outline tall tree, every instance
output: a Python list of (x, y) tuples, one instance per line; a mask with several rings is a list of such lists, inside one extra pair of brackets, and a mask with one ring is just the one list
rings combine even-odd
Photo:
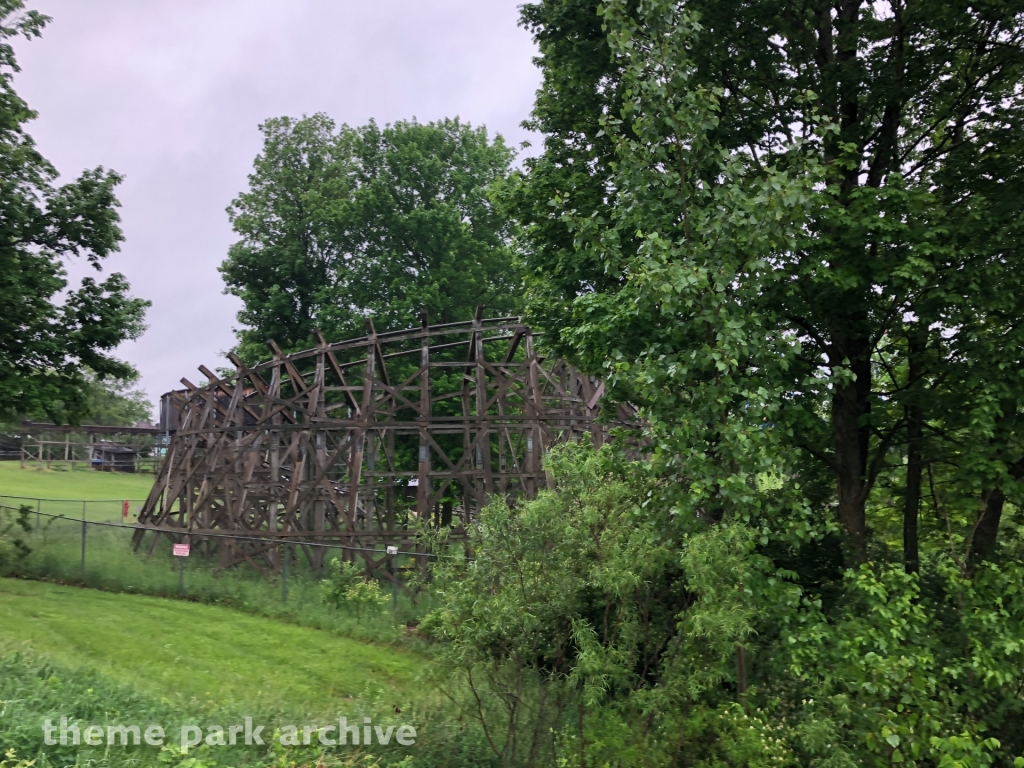
[[(525, 227), (524, 258), (532, 282), (530, 312), (555, 348), (622, 386), (619, 393), (647, 407), (656, 424), (691, 419), (697, 382), (745, 381), (728, 399), (734, 416), (768, 418), (740, 390), (759, 383), (772, 405), (771, 423), (785, 428), (789, 444), (800, 450), (805, 488), (833, 488), (817, 498), (822, 510), (834, 509), (850, 565), (868, 559), (871, 527), (886, 538), (886, 515), (869, 518), (874, 498), (902, 495), (907, 568), (917, 568), (921, 501), (927, 498), (944, 539), (951, 528), (965, 563), (991, 555), (1004, 498), (1021, 495), (1020, 415), (1024, 399), (1020, 361), (1022, 183), (1024, 7), (1020, 2), (968, 4), (818, 0), (796, 5), (764, 0), (607, 3), (547, 0), (526, 6), (523, 19), (541, 45), (544, 85), (539, 94), (534, 125), (546, 134), (544, 155), (526, 162), (527, 173), (511, 201)], [(698, 370), (692, 360), (719, 360), (721, 366)], [(745, 346), (725, 343), (741, 327)], [(721, 440), (708, 420), (708, 446)]]
[[(527, 316), (545, 330), (545, 343), (607, 381), (611, 395), (638, 404), (649, 426), (652, 487), (636, 516), (678, 556), (681, 583), (702, 597), (676, 614), (677, 626), (701, 647), (673, 646), (664, 654), (665, 678), (637, 697), (632, 724), (639, 732), (663, 712), (679, 713), (656, 738), (679, 743), (662, 765), (706, 765), (684, 741), (700, 707), (739, 697), (744, 711), (801, 720), (787, 741), (801, 765), (1011, 765), (1024, 749), (1021, 733), (1024, 605), (1019, 599), (1022, 485), (1022, 295), (1024, 3), (990, 3), (733, 0), (544, 0), (524, 7), (524, 21), (537, 38), (544, 77), (534, 117), (545, 143), (506, 198), (522, 223), (521, 249), (530, 285)], [(575, 666), (568, 679), (592, 679), (622, 712), (627, 695), (611, 691), (629, 657), (627, 647), (598, 643), (574, 625)], [(464, 624), (498, 651), (508, 646), (479, 630), (486, 612)], [(710, 668), (728, 676), (731, 687), (696, 678)], [(749, 756), (714, 764), (757, 765)], [(613, 608), (633, 609), (628, 597)]]
[[(137, 388), (138, 373), (122, 378), (101, 380), (88, 369), (85, 373), (86, 389), (85, 402), (82, 412), (78, 415), (83, 423), (112, 426), (133, 426), (140, 422), (152, 421), (153, 416), (153, 405), (147, 398), (145, 393)], [(29, 413), (25, 415), (34, 420), (43, 420), (54, 417), (58, 422), (71, 420), (63, 403), (57, 400), (52, 406), (50, 413)]]
[(229, 292), (243, 299), (239, 348), (243, 357), (256, 359), (266, 354), (265, 342), (272, 338), (286, 350), (311, 346), (317, 328), (333, 340), (363, 334), (366, 319), (373, 317), (378, 330), (413, 326), (424, 308), (435, 323), (469, 319), (478, 303), (497, 314), (512, 313), (519, 304), (508, 245), (509, 227), (489, 199), (490, 190), (506, 177), (514, 153), (497, 136), (492, 142), (483, 128), (474, 128), (456, 119), (427, 124), (404, 120), (388, 126), (339, 127), (320, 114), (299, 120), (280, 118), (263, 123), (264, 151), (257, 157), (249, 189), (234, 201), (228, 212), (239, 237), (221, 268)]
[(125, 276), (115, 272), (102, 281), (85, 277), (78, 289), (69, 290), (64, 259), (84, 256), (98, 271), (102, 259), (117, 249), (122, 237), (114, 189), (121, 177), (101, 168), (85, 172), (77, 181), (56, 186), (57, 172), (36, 149), (24, 127), (35, 115), (12, 88), (12, 74), (19, 71), (10, 39), (20, 34), (28, 38), (38, 37), (48, 18), (35, 12), (24, 12), (21, 0), (0, 0), (0, 306), (0, 417), (11, 420), (17, 413), (41, 412), (55, 416), (54, 403), (61, 402), (63, 416), (74, 421), (84, 415), (89, 387), (85, 371), (89, 369), (102, 379), (131, 377), (133, 368), (109, 354), (124, 340), (138, 337), (144, 329), (143, 320), (148, 302), (130, 297)]

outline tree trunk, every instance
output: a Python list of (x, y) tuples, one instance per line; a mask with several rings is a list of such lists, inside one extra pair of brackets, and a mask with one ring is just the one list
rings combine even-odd
[(908, 410), (908, 437), (906, 481), (903, 528), (904, 565), (906, 573), (918, 573), (920, 567), (918, 522), (919, 516), (923, 465), (920, 444), (923, 422), (923, 412), (920, 406), (911, 406)]
[[(967, 566), (967, 573), (972, 575), (977, 564), (991, 558), (996, 549), (1001, 518), (1006, 497), (1003, 490), (995, 488), (983, 492), (981, 496), (982, 507), (975, 525), (974, 534), (971, 540)], [(1024, 475), (1024, 458), (1007, 466), (1007, 473), (1015, 480), (1020, 480)]]
[(977, 564), (990, 558), (996, 548), (999, 527), (1006, 495), (999, 489), (991, 489), (982, 494), (984, 504), (979, 514), (971, 544), (968, 565), (968, 572), (972, 574)]
[(910, 573), (918, 573), (920, 568), (918, 523), (920, 507), (923, 466), (921, 446), (924, 418), (923, 408), (920, 404), (920, 383), (922, 376), (922, 359), (927, 343), (926, 331), (915, 329), (908, 337), (908, 382), (913, 400), (907, 409), (907, 439), (907, 461), (903, 527), (903, 541), (905, 572)]
[(867, 560), (865, 508), (868, 490), (867, 464), (870, 433), (868, 418), (870, 410), (871, 373), (870, 366), (870, 345), (866, 338), (854, 338), (836, 343), (841, 360), (832, 360), (833, 370), (846, 359), (856, 379), (835, 389), (832, 399), (831, 418), (833, 435), (838, 504), (838, 516), (845, 535), (844, 557), (847, 566), (857, 565)]

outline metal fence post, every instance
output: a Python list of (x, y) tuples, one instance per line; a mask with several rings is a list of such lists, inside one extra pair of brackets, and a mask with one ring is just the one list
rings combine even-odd
[(388, 545), (385, 552), (389, 555), (388, 567), (392, 577), (392, 597), (393, 617), (397, 616), (398, 580), (397, 555), (398, 551), (398, 546)]
[(282, 601), (287, 604), (288, 594), (288, 563), (290, 556), (290, 552), (287, 544), (282, 544)]
[(37, 509), (36, 530), (38, 531), (41, 525), (41, 499), (37, 499)]
[(185, 562), (186, 557), (178, 557), (179, 565), (179, 585), (178, 594), (179, 598), (183, 597), (184, 593)]
[(83, 500), (82, 509), (81, 549), (81, 555), (80, 576), (83, 583), (85, 579), (86, 545), (86, 530), (87, 526), (86, 519), (86, 502)]

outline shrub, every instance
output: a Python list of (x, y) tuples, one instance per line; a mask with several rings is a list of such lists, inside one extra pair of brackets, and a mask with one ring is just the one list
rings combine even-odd
[(329, 577), (321, 581), (321, 586), (323, 601), (337, 609), (344, 607), (350, 608), (360, 621), (366, 611), (382, 607), (389, 599), (380, 592), (379, 584), (374, 580), (364, 578), (362, 570), (351, 562), (340, 562), (336, 557), (329, 562)]

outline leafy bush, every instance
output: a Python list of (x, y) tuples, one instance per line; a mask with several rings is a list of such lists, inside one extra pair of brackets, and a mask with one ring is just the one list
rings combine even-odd
[(32, 511), (27, 505), (23, 505), (16, 511), (6, 507), (0, 507), (0, 575), (4, 575), (10, 572), (16, 564), (28, 555), (32, 551), (23, 538), (17, 534), (19, 530), (23, 533), (28, 533), (33, 529), (28, 519)]
[(364, 577), (362, 569), (350, 562), (342, 562), (337, 558), (333, 558), (328, 565), (328, 578), (321, 580), (323, 601), (337, 609), (344, 607), (350, 608), (360, 621), (366, 612), (382, 606), (388, 602), (388, 597), (382, 594), (376, 581)]
[(560, 760), (566, 765), (725, 766), (981, 766), (1024, 765), (1019, 724), (1024, 707), (1020, 694), (1024, 664), (1024, 565), (987, 563), (968, 579), (949, 555), (931, 552), (922, 563), (922, 577), (882, 562), (845, 571), (828, 601), (821, 600), (822, 579), (814, 577), (817, 550), (771, 543), (797, 540), (785, 528), (681, 518), (662, 502), (664, 488), (639, 465), (622, 465), (609, 448), (595, 454), (587, 445), (563, 445), (551, 453), (547, 464), (558, 487), (512, 509), (498, 500), (484, 511), (472, 542), (475, 558), (443, 557), (433, 569), (439, 607), (427, 616), (420, 629), (441, 642), (440, 655), (455, 677), (443, 682), (450, 696), (485, 734), (488, 747), (501, 765), (531, 765)]

